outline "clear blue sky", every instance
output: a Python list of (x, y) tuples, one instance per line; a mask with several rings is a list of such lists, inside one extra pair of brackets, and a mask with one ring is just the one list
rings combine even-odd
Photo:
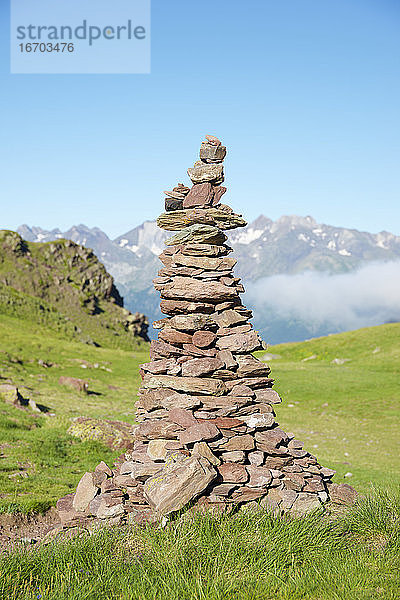
[(199, 145), (205, 133), (217, 134), (229, 148), (226, 169), (227, 201), (250, 220), (262, 213), (274, 219), (283, 214), (311, 215), (321, 222), (376, 232), (385, 229), (400, 235), (399, 123), (400, 119), (400, 2), (396, 0), (207, 0), (152, 0), (152, 73), (148, 75), (9, 75), (9, 17), (8, 0), (0, 0), (0, 116), (1, 228), (16, 228), (20, 223), (65, 229), (77, 223), (100, 227), (113, 238), (148, 219), (153, 219), (162, 211), (163, 191), (180, 181), (188, 182), (186, 170), (196, 158)]

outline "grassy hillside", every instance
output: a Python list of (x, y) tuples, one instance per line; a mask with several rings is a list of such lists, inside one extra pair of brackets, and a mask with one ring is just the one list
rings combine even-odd
[[(0, 400), (0, 510), (28, 511), (49, 506), (76, 486), (83, 472), (94, 467), (100, 459), (111, 461), (118, 454), (95, 442), (81, 442), (66, 433), (72, 418), (80, 415), (116, 419), (133, 423), (135, 396), (139, 384), (138, 365), (148, 359), (148, 347), (131, 350), (100, 348), (65, 339), (55, 332), (51, 334), (38, 324), (0, 314), (0, 382), (11, 381), (20, 388), (22, 394), (49, 408), (47, 413), (38, 414), (12, 407)], [(295, 433), (324, 465), (337, 469), (336, 482), (349, 482), (363, 493), (370, 488), (371, 482), (386, 486), (398, 476), (400, 465), (398, 442), (400, 347), (400, 324), (391, 324), (299, 343), (273, 347), (267, 351), (282, 357), (270, 361), (277, 388), (285, 401), (277, 407), (277, 416), (282, 427)], [(90, 395), (84, 395), (58, 384), (60, 374), (83, 378), (89, 382)], [(331, 363), (336, 358), (349, 360), (341, 364)], [(353, 476), (343, 478), (349, 471)], [(54, 365), (46, 368), (43, 363)]]
[[(400, 466), (399, 425), (400, 419), (400, 324), (396, 323), (353, 331), (299, 343), (275, 346), (267, 351), (282, 357), (270, 361), (276, 388), (285, 400), (278, 408), (279, 421), (284, 428), (295, 432), (298, 437), (306, 442), (306, 447), (316, 454), (321, 462), (337, 470), (336, 481), (345, 481), (361, 490), (366, 490), (372, 481), (384, 485), (399, 478)], [(343, 475), (350, 472), (352, 476), (344, 480)]]
[[(98, 442), (81, 442), (66, 433), (72, 418), (82, 415), (107, 419), (117, 419), (133, 424), (135, 396), (138, 385), (138, 365), (149, 357), (147, 343), (133, 351), (96, 347), (78, 342), (66, 341), (63, 336), (48, 332), (42, 326), (0, 314), (0, 382), (11, 382), (18, 387), (24, 398), (31, 398), (38, 404), (46, 407), (48, 412), (40, 414), (8, 405), (0, 398), (0, 511), (28, 511), (47, 508), (60, 497), (75, 487), (84, 471), (92, 468), (102, 459), (110, 461), (121, 452), (113, 452)], [(83, 394), (57, 383), (61, 375), (82, 378), (89, 382), (89, 395)], [(47, 368), (43, 364), (54, 365)]]
[(67, 240), (59, 240), (55, 242), (39, 243), (25, 242), (17, 233), (6, 230), (0, 230), (0, 314), (9, 315), (34, 322), (55, 333), (60, 333), (67, 339), (81, 341), (88, 344), (114, 348), (135, 349), (146, 337), (146, 323), (143, 315), (133, 315), (123, 307), (123, 301), (114, 285), (113, 279), (99, 261), (92, 251)]

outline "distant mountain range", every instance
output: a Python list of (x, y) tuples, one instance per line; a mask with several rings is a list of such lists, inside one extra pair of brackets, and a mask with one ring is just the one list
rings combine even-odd
[[(300, 274), (314, 273), (316, 278), (322, 275), (335, 277), (377, 264), (388, 263), (400, 264), (400, 237), (385, 231), (375, 234), (317, 223), (312, 217), (284, 216), (275, 221), (261, 215), (246, 227), (229, 233), (229, 239), (238, 262), (234, 272), (242, 278), (255, 310), (255, 325), (270, 343), (293, 341), (316, 335), (324, 335), (345, 329), (349, 326), (329, 317), (328, 322), (320, 314), (316, 322), (312, 315), (296, 314), (296, 302), (287, 312), (278, 310), (273, 301), (268, 305), (268, 298), (271, 294), (271, 282), (276, 288), (276, 276), (285, 276), (284, 284), (298, 282)], [(170, 234), (159, 229), (154, 221), (147, 221), (113, 240), (100, 229), (79, 225), (63, 232), (58, 229), (50, 231), (24, 225), (18, 228), (18, 233), (28, 241), (44, 242), (65, 238), (92, 249), (113, 276), (129, 310), (144, 312), (152, 320), (159, 317), (159, 298), (152, 286), (152, 280), (160, 267), (158, 256), (163, 250), (165, 240)], [(379, 320), (398, 320), (400, 313), (395, 306), (386, 306), (384, 315), (379, 307), (372, 307), (364, 325), (379, 324)], [(353, 326), (363, 326), (362, 322), (355, 322)], [(374, 322), (374, 310), (378, 321)], [(282, 304), (288, 303), (286, 296)]]

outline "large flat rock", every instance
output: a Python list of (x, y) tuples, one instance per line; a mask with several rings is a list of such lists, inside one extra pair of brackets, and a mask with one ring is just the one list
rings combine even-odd
[(216, 470), (206, 458), (198, 455), (186, 456), (179, 453), (173, 453), (167, 459), (164, 468), (153, 477), (147, 480), (144, 486), (144, 495), (147, 501), (154, 510), (159, 514), (165, 515), (183, 508), (186, 504), (199, 495), (206, 489), (209, 484), (217, 475)]
[(246, 226), (247, 222), (240, 215), (223, 211), (216, 208), (190, 208), (188, 209), (178, 210), (162, 213), (157, 220), (157, 225), (161, 228), (168, 231), (176, 231), (181, 230), (191, 225), (198, 224), (205, 224), (217, 227), (222, 230), (228, 230)]
[(165, 375), (149, 375), (145, 374), (143, 382), (143, 387), (148, 389), (167, 388), (175, 390), (179, 392), (186, 392), (194, 394), (200, 394), (220, 396), (226, 391), (223, 381), (216, 379), (196, 377), (177, 377)]
[[(172, 283), (166, 284), (161, 292), (162, 298), (173, 300), (174, 299), (179, 300), (208, 301), (218, 303), (228, 300), (234, 300), (238, 298), (238, 294), (235, 288), (227, 286), (221, 283), (213, 281), (206, 282), (186, 277), (177, 276)], [(225, 342), (224, 348), (232, 349)]]
[(197, 223), (186, 227), (170, 238), (165, 241), (166, 246), (170, 246), (194, 242), (215, 245), (222, 245), (226, 241), (227, 237), (219, 228), (212, 225), (202, 224)]

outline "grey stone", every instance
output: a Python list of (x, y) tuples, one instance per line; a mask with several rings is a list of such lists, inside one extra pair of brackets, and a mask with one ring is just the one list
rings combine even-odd
[(147, 501), (154, 510), (159, 514), (165, 515), (183, 508), (186, 504), (199, 495), (204, 491), (217, 474), (215, 469), (205, 457), (193, 456), (187, 456), (177, 453), (171, 453), (171, 455), (167, 460), (163, 469), (156, 476), (149, 479), (144, 485), (144, 495)]
[(78, 484), (73, 501), (73, 509), (77, 511), (86, 511), (90, 503), (98, 493), (99, 489), (93, 482), (93, 476), (91, 472), (86, 472), (82, 477)]

